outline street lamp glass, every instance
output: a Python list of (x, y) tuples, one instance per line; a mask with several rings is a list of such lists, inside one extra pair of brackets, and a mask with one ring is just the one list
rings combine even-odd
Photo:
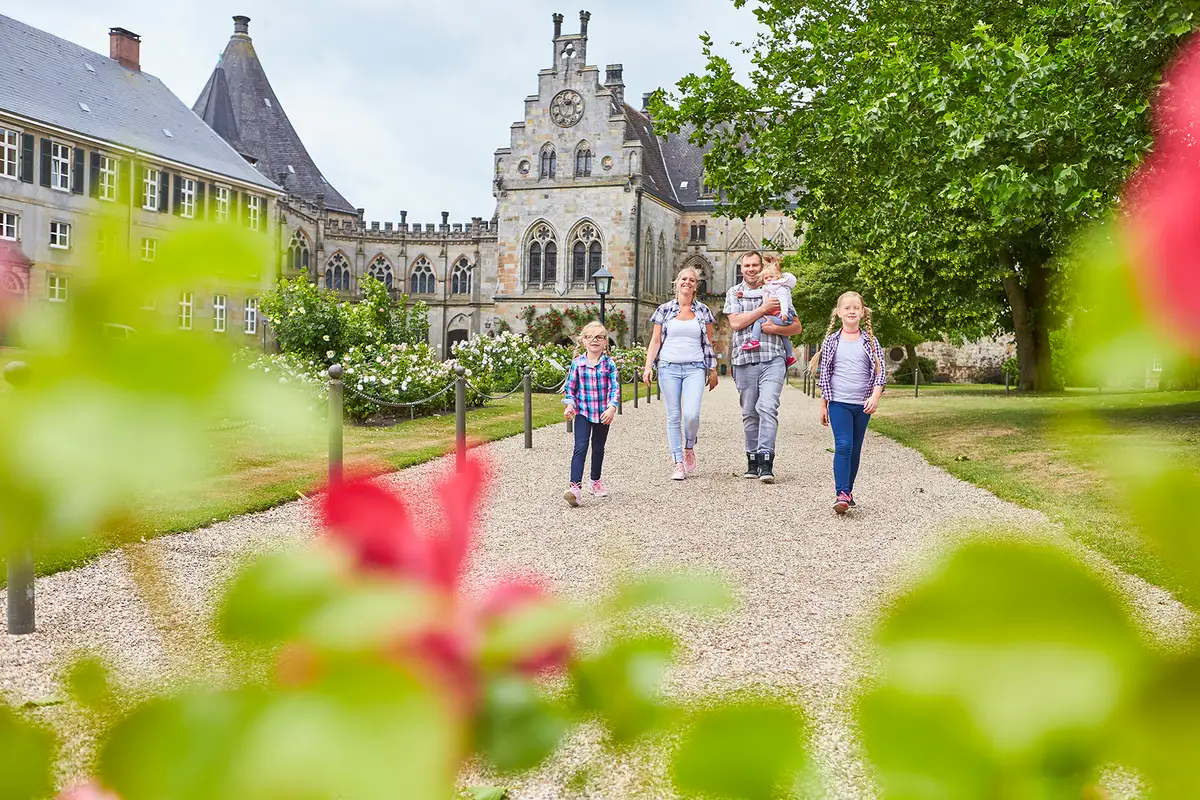
[(593, 278), (595, 285), (595, 290), (598, 295), (602, 297), (610, 293), (613, 276), (607, 269), (607, 267), (603, 267), (594, 273)]

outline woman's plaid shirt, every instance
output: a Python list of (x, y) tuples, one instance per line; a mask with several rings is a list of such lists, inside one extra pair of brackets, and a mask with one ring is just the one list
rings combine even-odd
[(564, 403), (574, 407), (579, 414), (592, 422), (599, 422), (602, 414), (609, 406), (617, 407), (620, 388), (617, 368), (614, 361), (608, 355), (602, 355), (595, 366), (588, 365), (586, 355), (581, 355), (572, 360), (564, 389)]
[[(703, 303), (693, 299), (691, 308), (700, 324), (700, 334), (701, 346), (705, 370), (716, 370), (716, 358), (714, 349), (707, 333), (707, 326), (715, 324), (715, 318), (711, 310)], [(651, 323), (662, 326), (662, 337), (661, 344), (664, 345), (668, 335), (667, 322), (677, 317), (681, 311), (679, 301), (675, 298), (659, 306), (651, 317)], [(654, 365), (657, 366), (657, 357)]]
[[(833, 394), (831, 385), (838, 343), (841, 335), (841, 329), (825, 338), (822, 346), (819, 364), (818, 384), (822, 397), (827, 398)], [(886, 386), (886, 371), (882, 369), (882, 349), (877, 338), (869, 337), (864, 330), (862, 334), (864, 347), (870, 361), (870, 380), (868, 393), (863, 397), (864, 403), (875, 386)]]

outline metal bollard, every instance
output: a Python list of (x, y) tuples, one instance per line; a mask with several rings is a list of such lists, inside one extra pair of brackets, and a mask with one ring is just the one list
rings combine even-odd
[(532, 434), (533, 430), (532, 423), (532, 389), (531, 370), (527, 367), (524, 372), (523, 380), (524, 398), (524, 422), (525, 448), (530, 450), (533, 446)]
[[(21, 544), (16, 544), (7, 554), (7, 632), (11, 635), (24, 635), (34, 633), (36, 629), (35, 612), (35, 579), (32, 541)], [(4, 368), (4, 378), (16, 391), (28, 384), (31, 378), (31, 371), (24, 362), (12, 362)]]
[(661, 401), (661, 382), (655, 384), (655, 399)]
[(333, 364), (326, 370), (329, 377), (328, 393), (329, 397), (329, 411), (328, 480), (331, 485), (340, 482), (343, 477), (343, 426), (344, 386), (342, 382), (343, 368), (340, 364)]
[(914, 369), (914, 396), (915, 398), (919, 397), (920, 375), (919, 360)]
[(637, 373), (635, 377), (633, 384), (635, 390), (634, 395), (634, 407), (635, 409), (639, 407), (640, 390), (641, 382), (641, 373)]
[(456, 376), (455, 382), (456, 434), (456, 469), (461, 472), (465, 468), (466, 452), (466, 391), (465, 368), (460, 365), (456, 365), (454, 371)]
[(1007, 397), (1010, 391), (1010, 376), (1005, 372), (1005, 391)]
[(618, 371), (618, 395), (617, 412), (618, 416), (623, 414), (623, 392), (624, 384)]

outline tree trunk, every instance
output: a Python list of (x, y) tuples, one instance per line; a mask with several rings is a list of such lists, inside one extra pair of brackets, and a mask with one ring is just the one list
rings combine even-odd
[(910, 365), (914, 373), (914, 382), (916, 379), (916, 372), (919, 368), (918, 356), (916, 350), (916, 346), (913, 344), (905, 344), (906, 358), (907, 363)]
[(1009, 253), (1007, 260), (1016, 267), (1002, 282), (1012, 315), (1013, 329), (1016, 336), (1020, 389), (1027, 391), (1050, 391), (1053, 387), (1052, 358), (1049, 337), (1049, 270), (1046, 265), (1046, 256), (1036, 251), (1021, 253), (1019, 260)]

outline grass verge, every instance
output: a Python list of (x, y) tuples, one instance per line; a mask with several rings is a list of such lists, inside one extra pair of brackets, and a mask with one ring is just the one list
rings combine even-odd
[(1120, 461), (1134, 450), (1156, 449), (1183, 463), (1200, 464), (1200, 392), (1106, 392), (1074, 390), (1054, 395), (1005, 394), (1003, 388), (959, 390), (934, 386), (915, 399), (910, 390), (888, 388), (871, 428), (921, 452), (931, 463), (1002, 498), (1042, 512), (1063, 525), (1068, 534), (1125, 570), (1173, 592), (1181, 599), (1196, 605), (1200, 598), (1190, 597), (1138, 534), (1126, 508), (1121, 486)]
[[(279, 443), (252, 426), (234, 426), (213, 432), (209, 447), (221, 469), (190, 492), (145, 496), (130, 515), (130, 521), (117, 528), (34, 557), (38, 576), (78, 567), (123, 544), (200, 528), (244, 514), (259, 512), (293, 500), (323, 485), (327, 475), (327, 431), (323, 422), (302, 439)], [(344, 426), (344, 460), (347, 472), (383, 472), (403, 469), (441, 457), (455, 448), (455, 420), (452, 412), (384, 427)], [(467, 431), (470, 443), (490, 442), (523, 432), (523, 398), (518, 394), (468, 412)], [(561, 395), (533, 394), (533, 425), (535, 429), (563, 421)], [(632, 412), (633, 387), (625, 387), (626, 414)], [(0, 587), (5, 586), (4, 561), (0, 557)]]

